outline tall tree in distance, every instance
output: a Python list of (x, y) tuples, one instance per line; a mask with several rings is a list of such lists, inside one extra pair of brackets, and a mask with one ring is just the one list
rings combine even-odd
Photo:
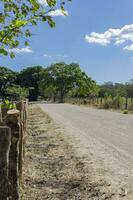
[(85, 72), (82, 72), (79, 65), (75, 63), (67, 64), (63, 62), (58, 63), (54, 64), (53, 64), (49, 67), (45, 69), (42, 76), (42, 80), (40, 82), (40, 90), (45, 92), (46, 91), (50, 88), (50, 91), (54, 91), (54, 94), (58, 95), (59, 101), (62, 104), (67, 93), (75, 89), (76, 91), (84, 93), (85, 91), (88, 95), (91, 92), (96, 84), (95, 81), (94, 81), (85, 74)]

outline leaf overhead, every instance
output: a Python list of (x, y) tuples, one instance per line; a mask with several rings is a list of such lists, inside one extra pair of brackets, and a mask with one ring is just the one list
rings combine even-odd
[(3, 55), (7, 56), (9, 53), (11, 58), (15, 58), (13, 57), (16, 55), (10, 54), (10, 50), (20, 45), (22, 46), (24, 45), (28, 46), (27, 37), (32, 37), (32, 32), (30, 28), (30, 27), (38, 25), (38, 22), (42, 22), (45, 23), (47, 22), (50, 27), (53, 28), (55, 27), (55, 22), (53, 18), (50, 14), (50, 12), (55, 10), (57, 9), (61, 9), (63, 10), (65, 14), (65, 9), (64, 7), (66, 2), (71, 0), (69, 0), (61, 1), (61, 4), (57, 5), (57, 0), (45, 0), (43, 1), (47, 3), (47, 6), (41, 6), (44, 4), (41, 4), (39, 0), (1, 0), (1, 6), (2, 10), (0, 13), (0, 54)]

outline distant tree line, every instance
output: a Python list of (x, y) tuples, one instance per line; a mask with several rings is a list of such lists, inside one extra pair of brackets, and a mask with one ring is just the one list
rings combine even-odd
[(73, 99), (75, 103), (77, 100), (85, 104), (91, 104), (96, 105), (100, 107), (107, 108), (122, 109), (120, 108), (128, 109), (130, 105), (133, 109), (133, 78), (128, 82), (124, 84), (122, 83), (118, 83), (106, 82), (101, 85), (97, 85), (95, 81), (90, 78), (86, 73), (82, 71), (79, 65), (75, 63), (67, 64), (63, 62), (53, 64), (47, 67), (38, 66), (28, 67), (19, 72), (15, 72), (8, 68), (4, 67), (0, 67), (0, 98), (4, 98), (21, 99), (28, 97), (30, 101), (35, 101), (39, 99), (44, 99), (53, 101), (62, 102), (67, 99)]
[[(101, 98), (101, 102), (103, 98), (106, 99), (106, 104), (111, 104), (112, 103), (114, 107), (119, 108), (117, 109), (121, 108), (121, 105), (124, 101), (125, 107), (124, 105), (125, 109), (128, 109), (128, 104), (132, 105), (133, 103), (133, 79), (129, 80), (131, 81), (124, 83), (126, 84), (120, 83), (114, 83), (114, 84), (111, 82), (107, 82), (100, 86), (99, 89), (99, 97)], [(109, 105), (107, 105), (108, 108)], [(109, 102), (110, 100), (110, 103)]]
[(98, 88), (95, 81), (90, 78), (86, 73), (82, 71), (79, 65), (75, 63), (67, 64), (63, 62), (59, 62), (61, 63), (52, 64), (52, 65), (45, 68), (41, 66), (38, 66), (28, 67), (24, 69), (20, 72), (15, 72), (5, 67), (0, 67), (0, 94), (1, 98), (10, 98), (19, 99), (23, 98), (28, 97), (30, 101), (35, 101), (38, 99), (49, 99), (55, 101), (63, 102), (66, 96), (73, 97), (88, 97), (96, 94), (98, 90)]
[(129, 82), (125, 83), (119, 83), (105, 82), (104, 84), (100, 85), (97, 86), (97, 92), (93, 93), (95, 94), (88, 97), (90, 98), (74, 98), (68, 99), (68, 102), (79, 104), (86, 104), (93, 105), (99, 108), (110, 109), (116, 109), (129, 110), (133, 111), (133, 80), (132, 78)]

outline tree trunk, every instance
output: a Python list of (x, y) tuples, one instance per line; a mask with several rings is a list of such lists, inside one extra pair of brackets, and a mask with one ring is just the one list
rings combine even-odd
[(126, 100), (125, 104), (125, 108), (127, 111), (128, 107), (128, 97), (126, 95), (125, 100)]
[(64, 103), (64, 94), (61, 90), (60, 95), (59, 103)]
[(103, 102), (102, 96), (101, 99), (101, 106)]

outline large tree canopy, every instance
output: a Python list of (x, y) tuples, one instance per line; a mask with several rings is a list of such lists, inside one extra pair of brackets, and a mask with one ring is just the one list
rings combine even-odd
[(28, 45), (28, 40), (26, 39), (32, 35), (32, 33), (29, 28), (31, 26), (29, 25), (36, 26), (38, 22), (46, 22), (51, 26), (49, 27), (53, 27), (55, 26), (55, 22), (54, 22), (52, 17), (49, 12), (56, 10), (54, 9), (60, 8), (65, 15), (64, 8), (65, 2), (71, 0), (61, 0), (60, 3), (61, 4), (57, 3), (57, 0), (1, 0), (0, 5), (0, 54), (7, 55), (8, 55), (9, 52), (12, 59), (14, 56), (13, 52), (8, 50), (14, 48), (15, 48), (22, 44), (20, 39), (22, 38), (24, 39), (23, 43), (25, 44), (23, 45)]
[(16, 101), (26, 99), (27, 96), (28, 98), (29, 94), (29, 90), (25, 88), (15, 84), (11, 85), (13, 86), (8, 86), (5, 90), (6, 95), (11, 99)]
[(89, 95), (96, 85), (95, 81), (94, 81), (90, 78), (83, 72), (81, 70), (79, 65), (74, 63), (69, 64), (69, 65), (63, 62), (59, 63), (54, 64), (47, 68), (45, 70), (43, 73), (43, 78), (40, 83), (40, 88), (44, 93), (49, 89), (51, 90), (48, 92), (54, 91), (54, 96), (55, 94), (59, 96), (60, 102), (63, 102), (65, 95), (69, 92), (73, 90), (76, 90), (77, 93), (84, 93), (87, 95)]
[(21, 86), (29, 89), (29, 96), (30, 100), (37, 100), (37, 98), (39, 94), (38, 82), (40, 81), (40, 74), (43, 70), (43, 67), (39, 66), (35, 66), (33, 67), (29, 67), (25, 69), (22, 70), (19, 74), (17, 80), (17, 84), (20, 84)]

